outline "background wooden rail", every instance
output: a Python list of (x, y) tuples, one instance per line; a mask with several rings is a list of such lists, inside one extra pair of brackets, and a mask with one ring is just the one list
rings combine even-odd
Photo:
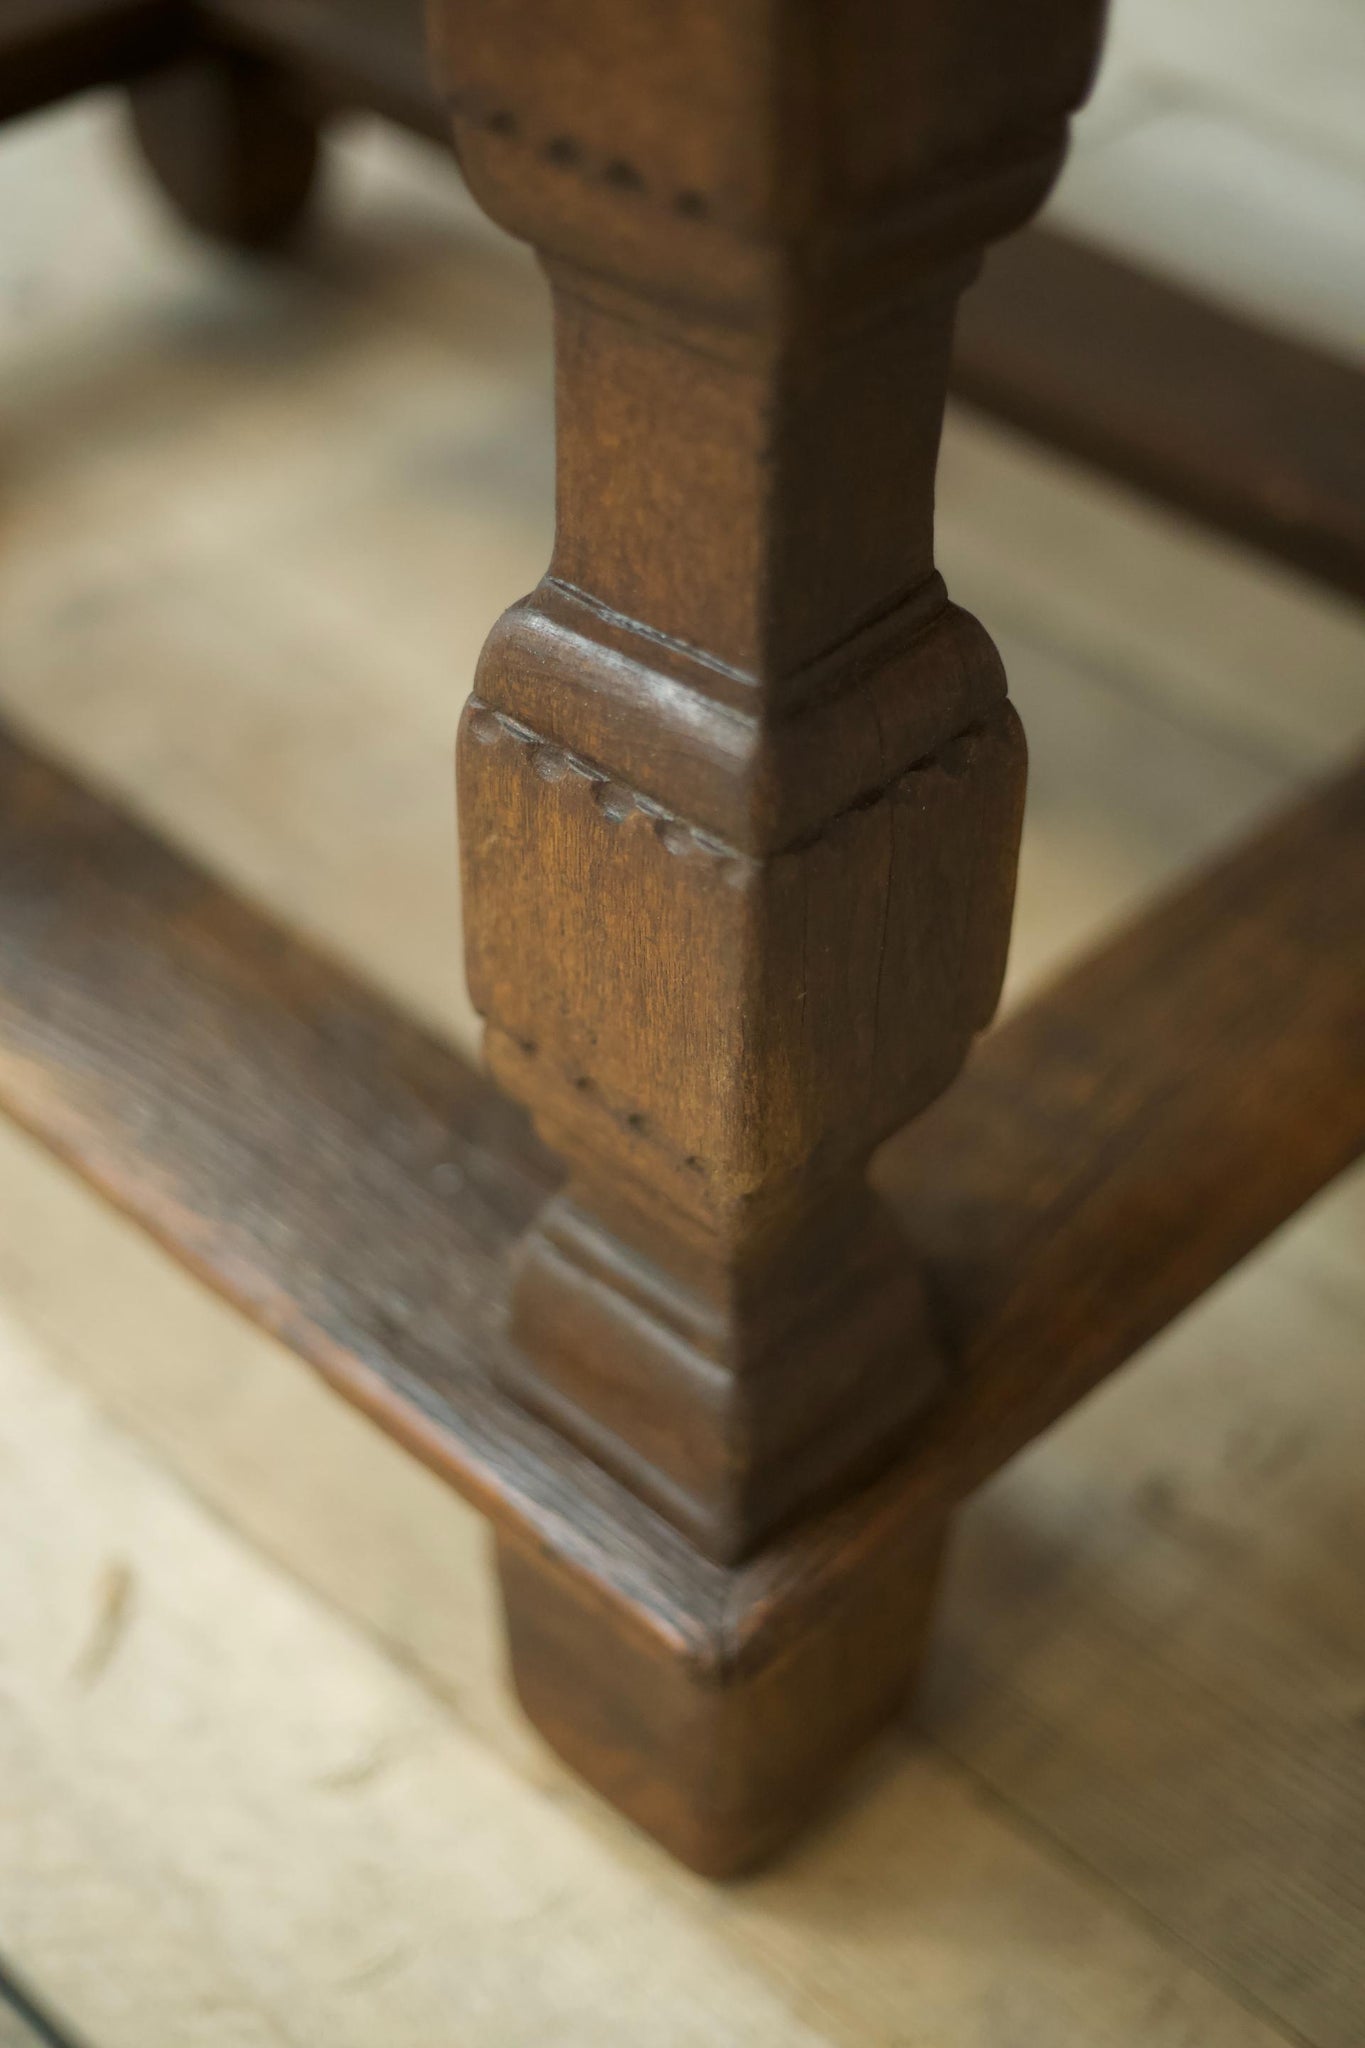
[[(1357, 598), (1365, 598), (1365, 379), (1355, 367), (1227, 313), (1175, 285), (1054, 230), (1026, 229), (993, 251), (959, 318), (952, 382), (959, 397)], [(424, 133), (444, 140), (447, 121), (429, 79), (419, 5), (370, 0), (206, 0), (201, 11), (221, 36), (314, 76), (339, 101), (373, 107)]]
[(1092, 247), (1052, 231), (1034, 230), (997, 246), (960, 312), (954, 360), (954, 390), (980, 408), (1354, 597), (1365, 600), (1365, 375), (1351, 366), (1258, 327)]
[[(1032, 228), (994, 250), (960, 315), (953, 374), (957, 394), (994, 415), (1358, 599), (1365, 595), (1365, 378), (1354, 366), (1245, 321), (1164, 280), (1054, 230)], [(195, 38), (276, 62), (294, 74), (320, 117), (347, 106), (372, 109), (433, 140), (447, 140), (448, 119), (430, 77), (418, 0), (89, 0), (10, 0), (0, 22), (0, 120), (71, 93), (142, 72)]]
[(7, 738), (0, 751), (0, 1105), (232, 1301), (278, 1335), (498, 1522), (571, 1559), (650, 1628), (705, 1665), (765, 1654), (797, 1594), (808, 1600), (848, 1546), (957, 1501), (1196, 1298), (1365, 1146), (1365, 767), (1358, 767), (1154, 909), (985, 1040), (953, 1093), (882, 1154), (878, 1177), (931, 1258), (958, 1365), (956, 1389), (926, 1424), (905, 1462), (865, 1495), (734, 1573), (709, 1565), (645, 1506), (491, 1388), (506, 1254), (551, 1187), (555, 1170), (520, 1118), (464, 1061), (96, 796)]

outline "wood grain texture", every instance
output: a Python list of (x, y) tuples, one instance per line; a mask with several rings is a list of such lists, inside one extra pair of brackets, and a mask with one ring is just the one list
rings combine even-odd
[(1178, 287), (1060, 233), (1035, 231), (997, 249), (960, 310), (953, 364), (954, 390), (970, 402), (1359, 600), (1365, 593), (1365, 373), (1221, 310)]
[[(994, 252), (960, 311), (952, 368), (953, 388), (962, 398), (1357, 599), (1365, 590), (1365, 377), (1346, 363), (1223, 311), (1191, 292), (1056, 230), (1028, 229)], [(291, 72), (315, 114), (352, 105), (371, 109), (433, 139), (446, 140), (449, 119), (428, 65), (419, 0), (201, 0), (196, 36)], [(11, 0), (0, 26), (0, 120), (100, 83), (133, 76), (174, 49), (187, 33), (188, 9), (169, 0)]]
[[(1229, 312), (1131, 262), (1054, 229), (1030, 228), (995, 249), (959, 311), (952, 366), (952, 388), (962, 398), (1351, 596), (1365, 596), (1365, 378), (1350, 364)], [(200, 13), (224, 42), (268, 56), (312, 79), (325, 100), (366, 106), (441, 140), (447, 133), (444, 105), (429, 73), (419, 0), (207, 0)]]
[[(70, 1379), (67, 1288), (43, 1337), (11, 1296), (0, 1320), (0, 1538), (8, 1567), (0, 1576), (0, 1743), (7, 1829), (0, 1865), (0, 1911), (11, 1956), (93, 2048), (375, 2048), (427, 2048), (456, 2034), (462, 2048), (640, 2048), (881, 2048), (896, 2036), (1012, 2048), (1278, 2048), (1283, 2037), (1071, 1863), (1061, 1860), (923, 1744), (901, 1743), (792, 1865), (726, 1892), (690, 1881), (550, 1764), (509, 1769), (451, 1710), (197, 1500)], [(199, 1297), (184, 1335), (230, 1319), (10, 1132), (4, 1165), (31, 1155), (0, 1188), (17, 1203), (48, 1186), (66, 1216), (85, 1211), (92, 1284), (121, 1291), (130, 1255), (143, 1276), (125, 1296), (155, 1320), (169, 1293)], [(98, 1624), (111, 1558), (132, 1586), (125, 1625), (97, 1678), (76, 1685), (69, 1674)], [(130, 1315), (112, 1317), (95, 1345), (134, 1364), (142, 1335)], [(390, 1535), (411, 1564), (417, 1535), (398, 1498)]]
[[(764, 136), (773, 161), (735, 164), (728, 153), (785, 67), (827, 89), (809, 47), (696, 46), (698, 107), (660, 153), (661, 124), (629, 125), (661, 88), (647, 49), (623, 66), (624, 98), (528, 166), (523, 144), (552, 114), (572, 53), (556, 22), (527, 81), (504, 74), (515, 35), (497, 7), (454, 57), (456, 118), (480, 196), (552, 254), (560, 308), (561, 521), (551, 578), (494, 636), (463, 747), (473, 978), (500, 1078), (529, 1101), (575, 1177), (526, 1244), (513, 1308), (515, 1349), (492, 1354), (494, 1376), (726, 1564), (892, 1455), (936, 1378), (921, 1290), (903, 1245), (856, 1179), (870, 1149), (949, 1080), (999, 990), (1019, 806), (1021, 753), (989, 647), (933, 579), (929, 504), (958, 260), (1036, 201), (1057, 156), (1060, 108), (1084, 75), (1072, 43), (1033, 69), (1007, 37), (950, 118), (938, 67), (957, 80), (952, 29), (925, 77), (893, 41), (886, 76), (851, 36), (838, 118), (866, 117), (834, 182), (888, 233), (874, 252), (845, 228), (819, 281), (810, 239), (828, 236), (823, 189), (774, 208), (767, 172), (785, 167), (807, 115)], [(570, 1561), (575, 1622), (548, 1625), (546, 1588), (564, 1564), (518, 1554), (520, 1524), (505, 1539), (504, 1581), (523, 1605), (512, 1627), (522, 1693), (557, 1745), (700, 1867), (727, 1869), (767, 1849), (834, 1758), (890, 1712), (909, 1672), (866, 1661), (867, 1705), (828, 1729), (778, 1687), (777, 1796), (759, 1784), (772, 1726), (743, 1701), (816, 1646), (811, 1705), (831, 1695), (836, 1615), (860, 1611), (870, 1640), (878, 1615), (852, 1597), (895, 1579), (921, 1603), (906, 1534), (935, 1535), (960, 1471), (937, 1500), (905, 1489), (808, 1571), (810, 1530), (759, 1595), (763, 1652), (686, 1554), (673, 1562), (701, 1657), (645, 1649), (646, 1684), (604, 1693), (581, 1598), (598, 1605), (598, 1574)], [(978, 1384), (947, 1424), (983, 1470), (1052, 1412), (976, 1405)], [(605, 1766), (583, 1701), (554, 1729), (574, 1655), (638, 1759), (629, 1792)], [(732, 1739), (740, 1795), (707, 1814), (698, 1793)], [(880, 130), (894, 80), (921, 93), (912, 137)], [(694, 1744), (677, 1740), (719, 1672), (724, 1722)], [(672, 191), (672, 227), (642, 243), (637, 202)], [(605, 982), (593, 940), (607, 905), (624, 934)], [(613, 119), (640, 143), (631, 157), (603, 155)], [(1074, 1398), (1095, 1368), (1084, 1354), (1058, 1398)], [(795, 1720), (814, 1728), (818, 1756), (789, 1738)], [(509, 107), (502, 83), (527, 84), (529, 110)], [(698, 963), (685, 989), (659, 960)], [(549, 187), (544, 165), (591, 174)], [(894, 403), (907, 362), (914, 402)]]
[(864, 1179), (871, 1151), (943, 1090), (993, 1013), (1003, 977), (1023, 803), (1024, 747), (995, 649), (975, 621), (950, 604), (933, 564), (933, 496), (954, 304), (981, 246), (1031, 214), (1050, 187), (1097, 49), (1100, 9), (1084, 0), (1049, 0), (1034, 38), (1002, 10), (717, 7), (695, 0), (665, 24), (604, 1), (480, 0), (432, 12), (435, 59), (472, 196), (543, 257), (555, 301), (558, 484), (555, 549), (542, 583), (493, 628), (460, 730), (460, 817), (467, 965), (491, 1070), (569, 1167), (569, 1183), (519, 1253), (507, 1387), (724, 1564), (734, 1564), (889, 1461), (942, 1381), (914, 1258)]
[(880, 1171), (915, 1239), (929, 1250), (956, 1346), (978, 1384), (954, 1433), (968, 1456), (959, 1484), (970, 1488), (1089, 1389), (1091, 1372), (1135, 1351), (1356, 1157), (1365, 1138), (1365, 776), (1359, 767), (1147, 913), (986, 1041), (965, 1084), (882, 1154)]
[[(8, 739), (0, 756), (1, 1100), (18, 1118), (238, 1305), (281, 1336), (490, 1515), (579, 1566), (618, 1604), (700, 1666), (761, 1660), (781, 1637), (789, 1600), (813, 1589), (841, 1551), (896, 1520), (940, 1514), (1194, 1299), (1359, 1150), (1365, 1135), (1360, 1056), (1363, 773), (1358, 770), (1153, 913), (988, 1038), (950, 1099), (878, 1163), (881, 1186), (932, 1252), (959, 1346), (960, 1389), (894, 1476), (811, 1532), (734, 1574), (704, 1564), (663, 1522), (487, 1386), (504, 1261), (556, 1174), (520, 1119), (462, 1061), (119, 814)], [(986, 1166), (958, 1152), (959, 1138), (987, 1125)], [(1210, 1065), (1200, 1034), (1222, 1030), (1223, 1057)], [(1159, 1193), (1159, 1235), (1145, 1235)]]
[[(845, 2046), (904, 2035), (1049, 2048), (1269, 2039), (1234, 2001), (1279, 1991), (1304, 2039), (1356, 2043), (1359, 1957), (1359, 1655), (1359, 1294), (1349, 1284), (1361, 1241), (1360, 1181), (1337, 1191), (967, 1508), (939, 1609), (947, 1692), (929, 1726), (963, 1771), (902, 1739), (883, 1745), (833, 1823), (772, 1877), (720, 1900), (734, 1951), (813, 2003)], [(449, 1016), (448, 791), (451, 680), (473, 663), (446, 625), (489, 606), (478, 573), (500, 548), (508, 597), (536, 574), (546, 537), (516, 523), (547, 488), (536, 415), (499, 418), (495, 457), (458, 470), (451, 412), (488, 420), (487, 356), (508, 388), (537, 371), (541, 307), (498, 289), (515, 247), (472, 276), (461, 260), (462, 197), (440, 158), (376, 129), (342, 146), (336, 213), (350, 235), (349, 157), (395, 167), (349, 301), (308, 322), (291, 297), (248, 323), (222, 316), (255, 305), (251, 271), (195, 259), (108, 167), (118, 108), (98, 101), (13, 135), (5, 152), (9, 270), (19, 273), (32, 194), (54, 227), (41, 275), (83, 269), (79, 352), (60, 363), (61, 307), (11, 328), (22, 472), (5, 541), (6, 695), (35, 731), (289, 921), (320, 930), (398, 1003)], [(105, 1554), (123, 1554), (163, 1462), (237, 1532), (230, 1579), (215, 1576), (212, 1655), (197, 1589), (152, 1637), (149, 1602), (136, 1603), (124, 1651), (148, 1659), (140, 1698), (118, 1661), (63, 1725), (63, 1660), (33, 1704), (31, 1772), (3, 1774), (54, 1839), (117, 1786), (123, 1839), (166, 1842), (176, 1871), (136, 1892), (144, 1942), (122, 1941), (115, 1882), (93, 1882), (109, 1833), (84, 1836), (88, 1857), (15, 1871), (27, 1910), (3, 1913), (17, 1959), (102, 2044), (190, 2038), (169, 2016), (177, 1974), (211, 1980), (214, 1949), (247, 1974), (256, 1955), (239, 1902), (278, 1883), (282, 1820), (272, 1768), (296, 1730), (316, 1758), (322, 1706), (345, 1699), (362, 1645), (350, 1629), (243, 1697), (264, 1551), (435, 1680), (514, 1769), (485, 1839), (493, 1864), (522, 1874), (519, 1785), (549, 1785), (584, 1840), (637, 1867), (631, 1949), (672, 1947), (669, 1874), (539, 1752), (502, 1690), (478, 1516), (12, 1127), (0, 1129), (0, 1290), (11, 1325), (38, 1334), (54, 1388), (77, 1381), (154, 1451), (62, 1480), (43, 1455), (42, 1410), (27, 1386), (8, 1390), (6, 1494), (14, 1532), (45, 1530), (38, 1585), (80, 1551), (68, 1602), (40, 1607), (22, 1660), (7, 1619), (8, 1667), (45, 1675), (55, 1631), (76, 1650)], [(947, 543), (958, 593), (999, 626), (1035, 758), (1015, 986), (1089, 943), (1110, 915), (1350, 741), (1347, 611), (1172, 522), (971, 419), (951, 425)], [(366, 519), (333, 488), (316, 507), (310, 448), (410, 451), (417, 393), (449, 485), (399, 498), (372, 461)], [(158, 297), (232, 341), (215, 404), (195, 387), (156, 436), (177, 365), (139, 324), (122, 364), (118, 315)], [(594, 1964), (599, 2035), (620, 1994), (606, 1923), (568, 1901), (535, 1923), (543, 1961), (503, 2006), (504, 2043), (565, 1951)], [(167, 1758), (156, 1715), (182, 1628), (205, 1772), (194, 1832), (162, 1811)], [(426, 1895), (409, 1836), (392, 1842), (382, 1881), (405, 1937), (444, 1954), (460, 1911), (445, 1850)], [(368, 1897), (364, 1798), (350, 1798), (351, 1832), (313, 1838), (295, 1881)], [(326, 1993), (327, 1962), (284, 1909), (290, 1973), (276, 2003), (298, 2033)], [(449, 254), (435, 236), (419, 280), (390, 273), (409, 213), (454, 217)], [(408, 2005), (382, 1971), (365, 1992), (369, 2039), (404, 2041)], [(670, 1978), (653, 2005), (650, 2038), (687, 2034), (683, 1988)], [(238, 545), (185, 519), (186, 495), (238, 515)], [(115, 435), (141, 491), (94, 494)], [(202, 1555), (183, 1525), (146, 1551), (177, 1572)], [(415, 363), (401, 336), (415, 309), (447, 340)], [(157, 282), (122, 248), (125, 214), (162, 260)], [(191, 1940), (175, 1938), (171, 1900), (192, 1887), (203, 1902)], [(95, 1716), (133, 1737), (112, 1770), (94, 1747)], [(427, 801), (394, 772), (399, 747), (425, 752)], [(308, 897), (318, 840), (336, 848), (336, 886)], [(1086, 607), (1091, 636), (1068, 648), (1069, 598)], [(751, 2020), (725, 2005), (721, 2036), (749, 2045)], [(216, 1822), (232, 1806), (245, 1814), (229, 1860)], [(59, 630), (65, 607), (88, 593), (78, 632)], [(512, 1889), (508, 1919), (543, 1895)], [(1028, 579), (1027, 639), (1013, 596)], [(81, 1549), (93, 1497), (104, 1518)], [(101, 541), (99, 582), (81, 541)], [(423, 1785), (449, 1777), (443, 1749)]]
[(942, 1519), (900, 1526), (891, 1539), (847, 1548), (810, 1601), (796, 1584), (784, 1599), (778, 1647), (706, 1675), (623, 1623), (593, 1580), (573, 1565), (506, 1540), (498, 1545), (498, 1562), (512, 1681), (526, 1717), (563, 1762), (692, 1870), (717, 1879), (749, 1873), (782, 1851), (848, 1772), (850, 1762), (902, 1712), (917, 1677), (939, 1580), (945, 1532)]
[(1359, 1168), (1146, 1353), (1140, 1365), (1004, 1473), (965, 1511), (942, 1602), (943, 1627), (921, 1701), (920, 1725), (997, 1797), (1108, 1883), (1299, 2039), (1327, 2048), (1356, 2048), (1365, 1993), (1360, 1897), (1365, 1868), (1365, 1760), (1359, 1726), (1365, 1659), (1358, 1590), (1365, 1526), (1360, 1474), (1365, 1437), (1365, 1177)]
[[(502, 1765), (430, 1694), (282, 1571), (235, 1539), (99, 1414), (7, 1317), (0, 1321), (0, 1453), (15, 1477), (0, 1502), (6, 1572), (0, 1575), (0, 1745), (6, 1825), (0, 1892), (7, 1944), (29, 1981), (63, 2011), (87, 2048), (372, 2048), (425, 2048), (453, 2037), (473, 2048), (551, 2040), (576, 2048), (633, 2048), (645, 2038), (684, 2048), (723, 2038), (762, 2048), (835, 2048), (823, 2029), (729, 1944), (722, 1921), (680, 1888), (658, 1895), (660, 1857), (599, 1813), (596, 1826)], [(79, 1668), (102, 1612), (112, 1559), (129, 1589), (124, 1624), (97, 1670)]]

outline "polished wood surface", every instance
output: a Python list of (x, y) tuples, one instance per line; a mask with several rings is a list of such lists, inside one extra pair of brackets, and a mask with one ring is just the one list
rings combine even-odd
[[(1365, 1145), (1360, 1063), (1364, 773), (1348, 777), (1176, 896), (988, 1038), (952, 1096), (877, 1161), (878, 1184), (933, 1256), (934, 1293), (948, 1311), (956, 1390), (881, 1486), (735, 1573), (709, 1566), (663, 1523), (489, 1384), (507, 1352), (498, 1312), (508, 1254), (556, 1175), (518, 1116), (457, 1058), (137, 828), (10, 741), (3, 751), (4, 880), (0, 911), (8, 975), (0, 1008), (2, 1106), (472, 1499), (523, 1558), (548, 1560), (549, 1594), (619, 1616), (628, 1643), (653, 1642), (658, 1674), (741, 1671), (759, 1676), (809, 1631), (799, 1617), (844, 1605), (875, 1559), (910, 1598), (915, 1575), (894, 1561), (984, 1478), (1211, 1285)], [(708, 1858), (680, 1804), (675, 1836), (696, 1861)], [(521, 1641), (564, 1627), (531, 1612)], [(539, 1669), (524, 1690), (544, 1702)]]
[(460, 790), (467, 959), (491, 1068), (569, 1165), (569, 1184), (525, 1243), (514, 1290), (511, 1389), (724, 1563), (885, 1464), (939, 1384), (940, 1370), (911, 1253), (863, 1183), (870, 1151), (946, 1087), (993, 1010), (1003, 975), (1023, 793), (1023, 745), (994, 650), (976, 623), (950, 605), (932, 562), (933, 486), (955, 299), (982, 243), (1018, 224), (1046, 193), (1095, 53), (1097, 10), (1060, 4), (1036, 47), (993, 20), (950, 24), (934, 8), (896, 23), (691, 10), (680, 24), (627, 27), (613, 5), (575, 11), (492, 2), (434, 14), (437, 68), (474, 198), (543, 256), (556, 302), (558, 477), (556, 550), (540, 587), (494, 628), (461, 729)]
[[(0, 1743), (23, 1862), (0, 1855), (2, 1944), (49, 2003), (104, 2048), (164, 2039), (426, 2043), (457, 2015), (470, 2043), (504, 2048), (508, 2031), (578, 2043), (870, 2044), (906, 2030), (1008, 2048), (1353, 2043), (1361, 2000), (1359, 1699), (1360, 1175), (1329, 1194), (961, 1511), (918, 1711), (877, 1748), (801, 1852), (739, 1889), (689, 1884), (536, 1744), (505, 1689), (481, 1518), (31, 1138), (0, 1122), (0, 1436), (3, 1440)], [(472, 668), (479, 617), (533, 581), (547, 551), (541, 296), (522, 250), (478, 226), (440, 158), (368, 126), (341, 140), (321, 242), (305, 267), (257, 272), (194, 249), (119, 165), (119, 106), (100, 100), (5, 138), (3, 275), (43, 282), (2, 336), (9, 407), (4, 699), (41, 743), (441, 1032), (457, 1014), (449, 819), (451, 695)], [(1360, 633), (1348, 610), (959, 412), (946, 435), (939, 536), (956, 594), (995, 625), (1033, 745), (1030, 804), (1012, 968), (1013, 1002), (1168, 879), (1353, 746)], [(39, 193), (50, 234), (36, 269), (23, 228)]]
[[(1206, 300), (1171, 279), (1047, 227), (1019, 231), (989, 257), (981, 280), (965, 295), (953, 353), (952, 388), (973, 403), (1353, 597), (1365, 594), (1365, 380), (1356, 364)], [(421, 0), (202, 0), (194, 9), (183, 0), (11, 0), (0, 18), (0, 119), (164, 63), (187, 43), (199, 47), (198, 61), (136, 91), (150, 168), (179, 209), (202, 231), (230, 242), (260, 243), (284, 237), (304, 218), (313, 131), (347, 108), (370, 108), (421, 134), (448, 141), (449, 117), (427, 61)]]
[[(608, 0), (467, 0), (430, 11), (434, 61), (473, 198), (543, 261), (555, 303), (556, 545), (540, 585), (493, 628), (460, 726), (459, 804), (467, 969), (490, 1069), (567, 1167), (567, 1180), (517, 1249), (502, 1387), (724, 1567), (758, 1556), (884, 1471), (943, 1393), (947, 1369), (917, 1253), (865, 1176), (872, 1151), (947, 1088), (996, 1007), (1004, 975), (1024, 793), (1025, 747), (994, 646), (950, 601), (933, 562), (933, 496), (956, 301), (985, 244), (1019, 226), (1046, 197), (1098, 53), (1099, 6), (1052, 0), (1026, 32), (999, 7), (789, 10), (699, 3), (657, 20)], [(515, 1681), (526, 1712), (558, 1751), (693, 1867), (723, 1875), (768, 1857), (847, 1758), (896, 1711), (913, 1678), (944, 1530), (940, 1519), (842, 1550), (829, 1571), (788, 1585), (764, 1659), (749, 1656), (742, 1594), (700, 1674), (610, 1612), (582, 1573), (504, 1542), (501, 1573)]]
[[(993, 1297), (975, 1192), (928, 1269), (863, 1171), (877, 1145), (949, 1086), (1000, 993), (1022, 799), (1023, 748), (991, 643), (948, 602), (933, 567), (931, 500), (955, 303), (985, 243), (1014, 228), (1045, 196), (1094, 56), (1097, 9), (1057, 0), (1040, 36), (987, 9), (952, 21), (930, 6), (901, 21), (690, 12), (681, 44), (624, 24), (610, 0), (571, 20), (550, 0), (490, 0), (434, 22), (442, 87), (475, 196), (541, 252), (556, 292), (560, 431), (559, 531), (548, 576), (493, 632), (462, 732), (461, 783), (471, 982), (495, 1071), (570, 1170), (517, 1251), (507, 1331), (492, 1311), (490, 1439), (520, 1406), (525, 1495), (557, 1523), (558, 1551), (513, 1512), (500, 1542), (515, 1674), (527, 1712), (566, 1758), (697, 1869), (731, 1872), (771, 1853), (859, 1743), (896, 1710), (912, 1677), (949, 1505), (1164, 1320), (1162, 1287), (1147, 1289), (1170, 1136), (1158, 1128), (1134, 1175), (1147, 1238), (1118, 1295), (1120, 1336), (1094, 1330), (1104, 1295), (1043, 1347), (1039, 1393), (971, 1368), (994, 1341), (1013, 1372), (1033, 1273)], [(278, 240), (307, 200), (325, 99), (220, 27), (185, 59), (135, 86), (136, 125), (151, 165), (191, 222), (239, 244)], [(1084, 1180), (1056, 1237), (1028, 1241), (1030, 1259), (1108, 1252), (1117, 1216)], [(632, 1518), (673, 1523), (660, 1586), (633, 1555), (623, 1585), (614, 1501), (624, 1485)], [(1253, 1242), (1279, 1199), (1250, 1158), (1232, 1206), (1231, 1242)], [(368, 1405), (429, 1452), (429, 1432), (367, 1371), (357, 1383)], [(1170, 1027), (1160, 945), (1141, 961), (1137, 1016)], [(1296, 868), (1292, 830), (1253, 872), (1267, 890)], [(1298, 964), (1274, 943), (1263, 959), (1273, 1016), (1286, 957), (1292, 1008)], [(1216, 1133), (1230, 1150), (1246, 1132), (1246, 1103)], [(1318, 1184), (1322, 1148), (1307, 1144), (1297, 1183)], [(995, 1114), (971, 1132), (979, 1163), (995, 1140)], [(1051, 1083), (1046, 1039), (1028, 1057)]]
[[(1365, 377), (1358, 366), (1219, 306), (1174, 281), (1050, 227), (1018, 231), (988, 256), (981, 279), (965, 294), (956, 329), (951, 376), (954, 390), (974, 404), (1358, 599), (1365, 592)], [(216, 30), (323, 81), (342, 103), (372, 104), (423, 133), (442, 135), (445, 116), (426, 63), (418, 0), (288, 0), (210, 0)]]

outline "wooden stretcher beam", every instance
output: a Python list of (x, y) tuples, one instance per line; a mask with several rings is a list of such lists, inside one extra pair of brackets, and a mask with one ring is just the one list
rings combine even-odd
[(0, 741), (0, 1106), (247, 1315), (271, 1330), (500, 1525), (574, 1561), (614, 1601), (698, 1664), (764, 1658), (849, 1549), (950, 1508), (1188, 1306), (1365, 1148), (1365, 765), (1356, 767), (1148, 912), (986, 1038), (951, 1093), (882, 1154), (877, 1177), (930, 1259), (956, 1356), (955, 1383), (898, 1467), (857, 1499), (733, 1572), (708, 1564), (648, 1508), (493, 1388), (508, 1254), (558, 1177), (521, 1116), (455, 1053), (100, 798), (10, 738)]
[(1054, 231), (1038, 229), (998, 245), (960, 310), (953, 370), (954, 392), (984, 411), (1358, 600), (1365, 599), (1365, 372), (1286, 336), (1270, 332), (1107, 253)]

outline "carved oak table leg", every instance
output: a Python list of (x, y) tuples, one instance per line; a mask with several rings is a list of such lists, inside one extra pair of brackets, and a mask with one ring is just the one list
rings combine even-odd
[[(786, 0), (438, 0), (434, 36), (465, 174), (488, 213), (539, 249), (554, 288), (558, 383), (558, 534), (549, 573), (490, 636), (459, 742), (469, 972), (493, 1072), (526, 1105), (571, 1176), (523, 1245), (513, 1295), (508, 1388), (726, 1568), (837, 1500), (902, 1452), (946, 1373), (915, 1259), (864, 1178), (871, 1151), (947, 1087), (997, 1002), (1007, 943), (1024, 783), (1024, 745), (992, 643), (947, 597), (932, 560), (934, 476), (955, 304), (987, 240), (1021, 223), (1050, 186), (1096, 51), (1097, 0), (874, 5)], [(758, 1663), (635, 1635), (563, 1553), (553, 1561), (504, 1537), (500, 1551), (515, 1680), (531, 1718), (594, 1783), (699, 1868), (729, 1871), (770, 1850), (855, 1744), (895, 1710), (912, 1676), (943, 1532), (936, 1523), (851, 1550), (816, 1596), (797, 1589)]]

